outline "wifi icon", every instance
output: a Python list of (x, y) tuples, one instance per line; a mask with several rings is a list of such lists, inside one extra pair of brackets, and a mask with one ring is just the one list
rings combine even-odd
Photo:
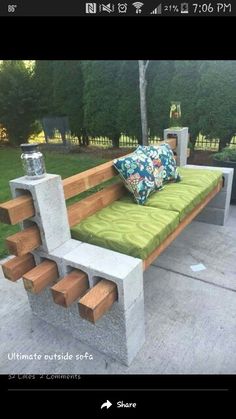
[(136, 13), (139, 14), (142, 12), (141, 9), (144, 4), (145, 3), (138, 2), (136, 2), (132, 4), (136, 9)]

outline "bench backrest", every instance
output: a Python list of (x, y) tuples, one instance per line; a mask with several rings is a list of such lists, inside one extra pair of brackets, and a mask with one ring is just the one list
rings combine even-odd
[[(70, 226), (73, 226), (89, 216), (93, 214), (117, 200), (124, 194), (126, 190), (119, 178), (118, 174), (113, 165), (113, 161), (110, 161), (103, 164), (67, 178), (62, 181), (64, 191), (65, 199), (66, 200), (76, 196), (90, 189), (99, 185), (104, 182), (115, 178), (115, 183), (105, 187), (101, 190), (75, 203), (68, 206), (68, 217)], [(26, 194), (0, 205), (0, 221), (9, 224), (16, 224), (29, 218), (35, 215), (32, 197)], [(172, 138), (165, 141), (169, 144), (173, 151), (176, 149), (176, 138)]]
[[(68, 207), (68, 217), (70, 226), (76, 225), (84, 219), (93, 214), (117, 200), (126, 192), (126, 190), (123, 184), (120, 180), (117, 172), (113, 165), (113, 160), (93, 168), (76, 175), (63, 180), (65, 199), (70, 198), (87, 190), (115, 177), (118, 181), (110, 185), (98, 192), (96, 192), (78, 202), (73, 204)], [(172, 138), (165, 141), (174, 151), (176, 148), (176, 138)]]

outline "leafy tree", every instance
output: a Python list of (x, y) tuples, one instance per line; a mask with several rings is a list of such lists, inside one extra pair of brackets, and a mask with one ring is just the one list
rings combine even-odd
[(177, 101), (181, 101), (181, 118), (180, 122), (182, 126), (188, 126), (190, 131), (191, 139), (192, 144), (195, 145), (196, 140), (200, 130), (199, 121), (199, 115), (197, 107), (197, 100), (198, 96), (199, 86), (201, 75), (200, 71), (202, 62), (197, 61), (174, 61), (174, 72), (172, 80), (170, 86), (170, 100)]
[(81, 61), (71, 61), (65, 60), (63, 61), (55, 61), (53, 71), (53, 89), (54, 107), (57, 115), (66, 115), (69, 119), (69, 123), (72, 134), (80, 137), (83, 131), (83, 78), (81, 66)]
[(53, 82), (54, 78), (54, 60), (36, 60), (34, 68), (34, 80), (35, 88), (39, 95), (38, 109), (38, 116), (39, 118), (47, 116), (54, 115), (55, 108), (54, 103), (54, 97), (53, 92), (54, 86)]
[(119, 70), (121, 64), (120, 61), (85, 61), (83, 64), (84, 90), (84, 124), (90, 136), (105, 136), (111, 139), (114, 147), (119, 145), (120, 130), (117, 124), (117, 111), (120, 95), (117, 81)]
[(138, 61), (123, 61), (120, 66), (118, 77), (118, 82), (119, 96), (117, 114), (117, 125), (120, 132), (129, 136), (135, 136), (138, 140), (140, 144), (141, 142), (142, 135), (141, 130), (140, 110), (139, 87), (139, 74)]
[(0, 122), (7, 130), (9, 141), (13, 144), (19, 144), (27, 141), (30, 135), (35, 132), (36, 128), (35, 121), (38, 109), (38, 95), (35, 90), (31, 71), (25, 67), (24, 61), (13, 61), (3, 61), (0, 70)]
[(220, 150), (225, 147), (227, 143), (230, 143), (232, 137), (236, 132), (236, 88), (236, 61), (210, 61), (202, 64), (201, 71), (201, 79), (199, 88), (197, 105), (199, 118), (199, 125), (202, 134), (206, 135), (209, 138), (220, 138)]
[(147, 75), (148, 80), (147, 93), (147, 106), (149, 127), (151, 136), (159, 136), (161, 139), (163, 136), (163, 130), (169, 126), (169, 116), (171, 95), (171, 91), (170, 87), (171, 83), (174, 73), (174, 61), (151, 61), (150, 64)]

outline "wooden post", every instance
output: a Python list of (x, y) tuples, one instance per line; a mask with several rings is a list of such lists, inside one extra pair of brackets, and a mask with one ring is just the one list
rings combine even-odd
[(107, 280), (103, 279), (97, 283), (94, 287), (81, 298), (79, 302), (79, 310), (80, 316), (89, 321), (94, 323), (106, 313), (110, 309), (113, 304), (118, 298), (117, 286), (114, 282)]
[(37, 226), (35, 225), (8, 237), (6, 240), (6, 244), (8, 249), (10, 253), (15, 255), (18, 256), (22, 256), (33, 250), (37, 248), (42, 244), (40, 234), (40, 232)]
[(35, 267), (35, 263), (33, 255), (29, 253), (25, 255), (20, 257), (15, 257), (2, 264), (3, 273), (6, 278), (14, 282), (21, 278), (22, 276), (33, 268)]
[(14, 225), (22, 221), (35, 215), (35, 211), (33, 201), (31, 195), (23, 195), (16, 198), (6, 202), (0, 205), (0, 221), (7, 224), (11, 224)]
[(34, 268), (25, 274), (24, 273), (23, 279), (24, 285), (26, 290), (31, 292), (37, 294), (42, 291), (45, 287), (49, 285), (59, 277), (58, 268), (57, 270), (57, 265), (54, 261), (48, 260), (44, 260), (44, 261)]
[(85, 273), (80, 270), (73, 270), (67, 275), (53, 286), (51, 289), (53, 297), (54, 302), (64, 307), (69, 307), (73, 302), (82, 297), (89, 287), (88, 277), (86, 273)]

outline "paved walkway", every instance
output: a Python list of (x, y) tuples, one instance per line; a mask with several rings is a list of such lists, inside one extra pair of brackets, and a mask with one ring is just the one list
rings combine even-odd
[[(150, 373), (158, 374), (177, 373), (236, 373), (236, 206), (232, 206), (230, 218), (226, 226), (222, 227), (197, 222), (193, 222), (155, 262), (144, 275), (146, 318), (146, 342), (129, 368), (109, 359), (86, 345), (42, 321), (32, 317), (27, 298), (21, 281), (15, 284), (5, 280), (0, 271), (0, 291), (2, 298), (0, 309), (0, 373), (15, 374), (29, 373), (81, 374)], [(73, 360), (10, 360), (7, 356), (14, 357), (13, 353), (24, 354), (49, 355), (72, 354)], [(207, 269), (200, 272), (192, 272), (190, 265), (203, 263)], [(79, 358), (86, 353), (93, 356), (93, 360)]]

